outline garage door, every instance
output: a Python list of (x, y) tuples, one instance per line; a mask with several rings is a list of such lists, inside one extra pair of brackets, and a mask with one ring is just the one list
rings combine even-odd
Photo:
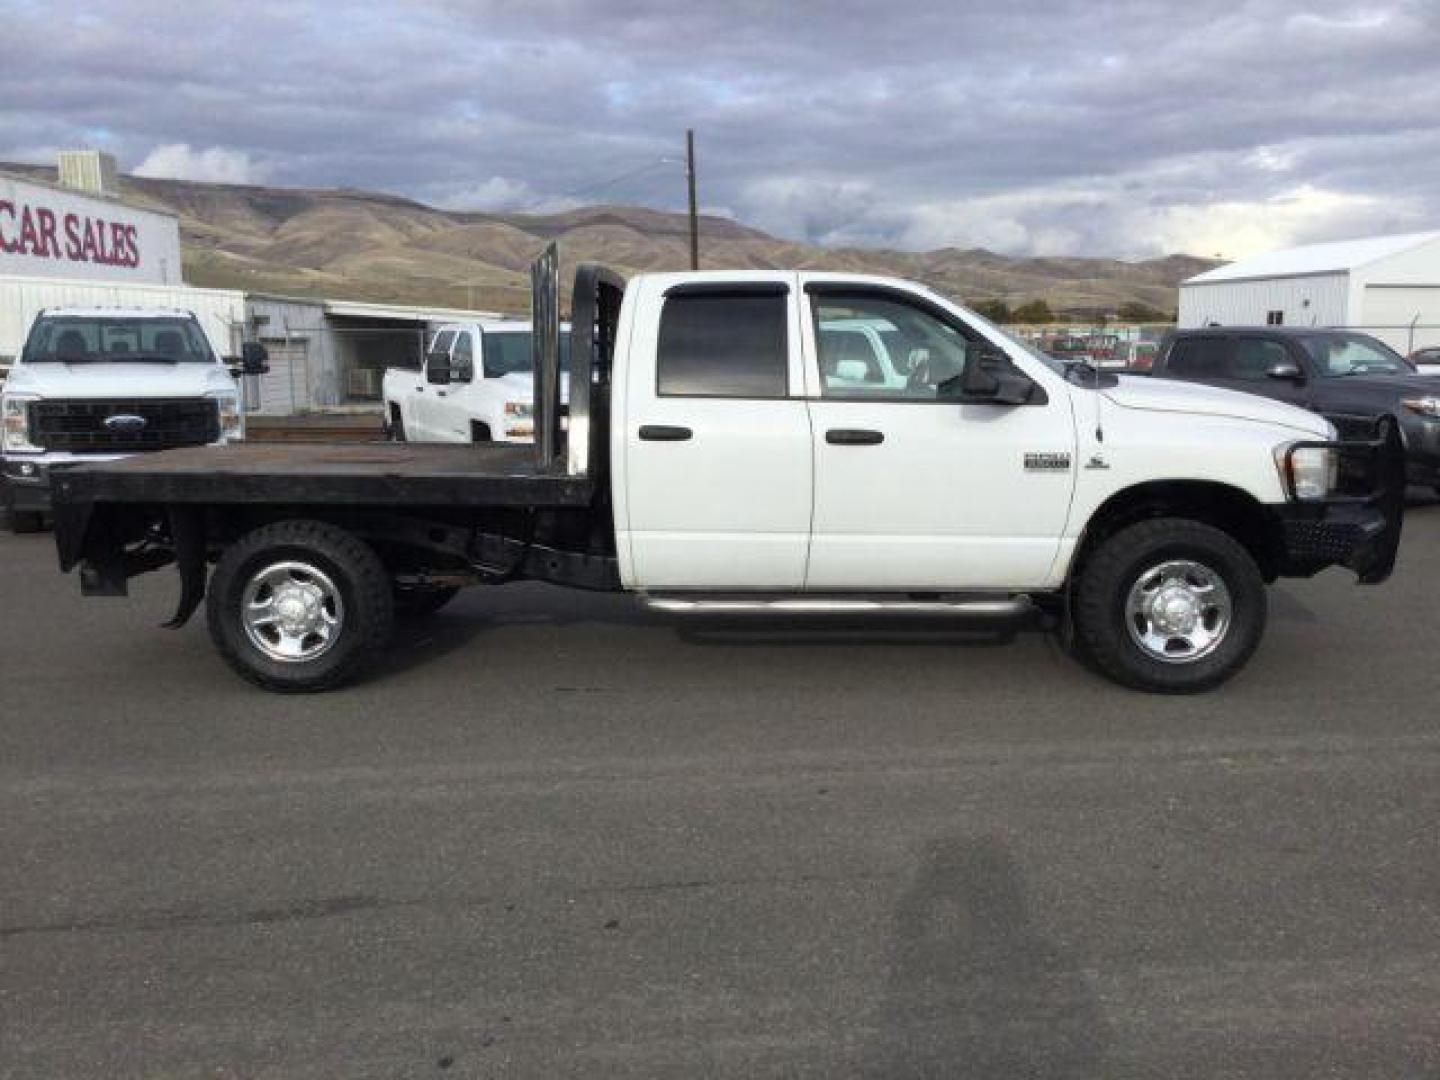
[(304, 339), (288, 339), (281, 341), (264, 341), (269, 354), (270, 372), (259, 379), (259, 413), (271, 415), (289, 415), (309, 406), (309, 372), (308, 341)]

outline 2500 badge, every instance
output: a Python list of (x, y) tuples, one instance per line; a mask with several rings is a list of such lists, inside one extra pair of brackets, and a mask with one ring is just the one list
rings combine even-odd
[(1025, 471), (1054, 472), (1068, 472), (1071, 464), (1071, 454), (1064, 452), (1028, 452), (1023, 455)]

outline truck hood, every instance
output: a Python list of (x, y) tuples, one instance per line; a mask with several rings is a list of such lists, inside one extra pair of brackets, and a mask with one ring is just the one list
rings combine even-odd
[(236, 392), (237, 385), (226, 369), (217, 364), (190, 362), (173, 364), (155, 363), (93, 363), (71, 364), (46, 362), (16, 365), (5, 384), (5, 392), (31, 394), (50, 399), (196, 397), (215, 392)]
[(1281, 426), (1319, 438), (1329, 438), (1329, 424), (1325, 419), (1304, 409), (1250, 394), (1193, 383), (1146, 376), (1122, 375), (1117, 377), (1116, 384), (1100, 391), (1113, 403), (1124, 408), (1189, 415), (1215, 416)]

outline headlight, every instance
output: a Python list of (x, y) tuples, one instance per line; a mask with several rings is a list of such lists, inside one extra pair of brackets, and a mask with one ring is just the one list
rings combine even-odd
[(512, 401), (505, 403), (504, 409), (505, 421), (505, 434), (511, 438), (534, 438), (534, 429), (532, 420), (533, 408), (533, 402), (518, 402)]
[(35, 453), (41, 452), (41, 448), (32, 444), (30, 440), (29, 413), (29, 404), (35, 399), (13, 396), (5, 396), (0, 402), (0, 416), (3, 420), (3, 449), (8, 452)]
[(244, 419), (240, 409), (238, 396), (230, 392), (209, 395), (217, 402), (221, 441), (238, 441), (244, 438)]
[(1431, 396), (1417, 398), (1403, 399), (1402, 405), (1413, 412), (1432, 418), (1440, 418), (1440, 397)]
[(1338, 457), (1333, 449), (1311, 446), (1302, 446), (1291, 452), (1292, 443), (1286, 442), (1276, 447), (1274, 451), (1276, 466), (1287, 494), (1300, 501), (1316, 501), (1325, 499), (1335, 487), (1338, 469)]

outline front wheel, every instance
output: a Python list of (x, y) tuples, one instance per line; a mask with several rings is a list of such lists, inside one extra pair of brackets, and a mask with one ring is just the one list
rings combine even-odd
[(1083, 654), (1112, 679), (1129, 687), (1163, 693), (1188, 693), (1211, 689), (1226, 681), (1246, 664), (1260, 642), (1267, 619), (1266, 586), (1251, 554), (1227, 532), (1189, 519), (1162, 518), (1131, 525), (1102, 541), (1083, 566), (1073, 592), (1076, 641)]
[(290, 520), (264, 526), (244, 536), (224, 552), (212, 573), (207, 600), (207, 619), (212, 639), (223, 657), (242, 676), (267, 689), (279, 691), (319, 691), (339, 686), (370, 667), (388, 642), (394, 617), (390, 574), (370, 546), (341, 529), (322, 521)]

